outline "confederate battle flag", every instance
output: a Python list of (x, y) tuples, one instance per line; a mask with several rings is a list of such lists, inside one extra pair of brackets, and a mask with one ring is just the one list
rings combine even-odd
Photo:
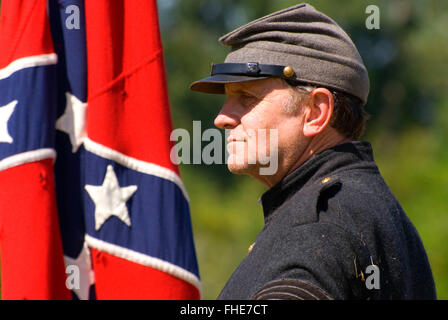
[(167, 91), (162, 48), (155, 0), (2, 0), (0, 27), (0, 203), (1, 285), (2, 299), (200, 299), (200, 283), (191, 226), (188, 198), (177, 168), (170, 160), (171, 143), (169, 138), (172, 127)]

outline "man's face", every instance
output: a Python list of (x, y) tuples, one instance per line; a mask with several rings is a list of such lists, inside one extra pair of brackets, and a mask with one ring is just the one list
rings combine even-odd
[(301, 155), (308, 140), (302, 133), (303, 119), (302, 106), (293, 106), (295, 100), (293, 91), (284, 81), (274, 78), (263, 80), (225, 84), (225, 90), (227, 99), (215, 120), (215, 126), (224, 129), (230, 129), (227, 141), (227, 149), (229, 153), (228, 167), (231, 172), (237, 174), (248, 174), (260, 179), (260, 168), (266, 167), (266, 156), (271, 155), (277, 151), (278, 170), (272, 174), (281, 176), (287, 173)]

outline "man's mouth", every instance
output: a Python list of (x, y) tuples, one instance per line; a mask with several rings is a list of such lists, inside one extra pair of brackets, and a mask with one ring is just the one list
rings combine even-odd
[(244, 138), (240, 138), (228, 137), (227, 141), (228, 143), (233, 142), (244, 142), (245, 140)]

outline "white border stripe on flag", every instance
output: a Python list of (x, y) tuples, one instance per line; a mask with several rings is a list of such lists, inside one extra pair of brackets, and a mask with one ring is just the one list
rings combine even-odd
[(54, 52), (50, 54), (45, 54), (33, 56), (30, 56), (18, 59), (12, 62), (8, 65), (0, 70), (0, 80), (6, 79), (14, 73), (23, 69), (33, 67), (57, 64), (58, 58)]
[(122, 258), (138, 264), (156, 269), (176, 277), (189, 283), (196, 287), (201, 295), (201, 283), (197, 276), (190, 272), (178, 266), (160, 259), (143, 254), (123, 247), (100, 240), (86, 234), (85, 239), (86, 242), (89, 247), (102, 251), (120, 258)]
[(132, 157), (128, 156), (110, 148), (93, 141), (86, 137), (84, 141), (84, 146), (86, 150), (101, 157), (114, 161), (121, 165), (133, 170), (143, 173), (156, 176), (170, 181), (176, 184), (181, 190), (186, 200), (189, 202), (189, 198), (186, 190), (181, 179), (175, 172), (171, 170), (155, 164), (136, 159)]
[(1, 171), (17, 166), (28, 163), (39, 161), (50, 158), (54, 160), (56, 159), (56, 150), (48, 148), (44, 148), (17, 154), (0, 160), (0, 171)]

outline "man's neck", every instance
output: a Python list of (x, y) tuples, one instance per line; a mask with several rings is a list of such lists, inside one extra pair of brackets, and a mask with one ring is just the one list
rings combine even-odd
[(350, 141), (350, 139), (345, 137), (341, 135), (335, 130), (332, 127), (331, 130), (326, 131), (311, 138), (308, 144), (303, 152), (299, 158), (293, 163), (282, 170), (281, 171), (281, 167), (276, 174), (272, 175), (259, 175), (253, 177), (269, 187), (273, 186), (297, 168), (301, 166), (305, 162), (314, 155), (334, 146)]

